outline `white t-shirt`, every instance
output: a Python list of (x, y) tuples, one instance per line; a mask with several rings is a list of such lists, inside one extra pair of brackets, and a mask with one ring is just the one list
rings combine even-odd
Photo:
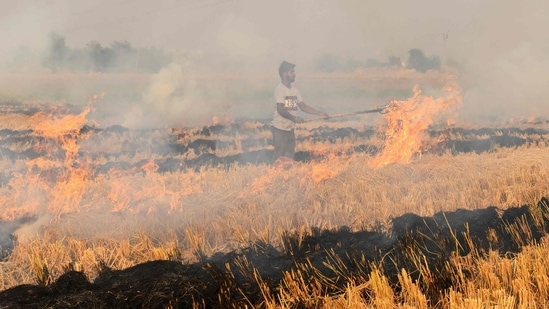
[(274, 93), (275, 101), (275, 108), (272, 123), (271, 121), (272, 126), (281, 130), (290, 131), (295, 128), (295, 123), (289, 119), (285, 118), (279, 114), (277, 110), (276, 103), (283, 103), (286, 110), (290, 112), (292, 115), (296, 116), (299, 108), (297, 104), (302, 102), (302, 98), (297, 88), (293, 87), (289, 88), (284, 85), (285, 84), (280, 83), (275, 89)]

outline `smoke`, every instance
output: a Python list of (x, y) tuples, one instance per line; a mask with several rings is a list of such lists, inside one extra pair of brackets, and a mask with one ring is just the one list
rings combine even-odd
[(257, 59), (266, 53), (271, 46), (271, 43), (266, 39), (255, 33), (254, 28), (254, 24), (246, 20), (238, 18), (237, 16), (229, 15), (225, 19), (221, 26), (216, 38), (219, 46), (227, 56), (233, 56)]
[(548, 12), (549, 6), (546, 2), (538, 1), (525, 3), (514, 2), (494, 3), (484, 11), (483, 16), (475, 20), (465, 28), (463, 34), (459, 39), (459, 45), (455, 47), (456, 57), (461, 57), (464, 64), (463, 77), (464, 82), (469, 89), (469, 97), (466, 112), (473, 115), (478, 107), (479, 116), (494, 118), (511, 118), (536, 116), (545, 117), (549, 116), (546, 107), (549, 91), (545, 85), (549, 82), (549, 78), (545, 73), (549, 67), (549, 43), (544, 39), (545, 33), (543, 25), (547, 23), (544, 16)]
[(389, 1), (349, 1), (344, 2), (350, 16), (362, 34), (362, 39), (370, 41), (379, 54), (398, 55), (405, 59), (407, 50), (414, 47), (424, 50), (427, 55), (433, 54), (440, 55), (443, 61), (457, 67), (460, 83), (464, 91), (464, 103), (460, 114), (465, 120), (482, 121), (535, 116), (548, 117), (549, 113), (546, 107), (549, 90), (545, 86), (549, 81), (547, 76), (549, 43), (545, 38), (545, 33), (549, 3), (540, 0), (524, 2), (484, 0), (480, 1), (469, 0), (456, 2), (446, 1), (423, 1), (417, 2)]
[[(101, 1), (92, 3), (57, 0), (41, 5), (32, 1), (4, 2), (0, 4), (0, 61), (2, 68), (15, 61), (26, 61), (25, 53), (30, 54), (45, 47), (48, 33), (55, 32), (65, 36), (68, 47), (81, 48), (91, 41), (96, 41), (105, 46), (114, 41), (127, 41), (137, 47), (156, 47), (168, 50), (180, 50), (207, 55), (198, 63), (193, 62), (191, 71), (185, 62), (176, 61), (159, 72), (141, 92), (142, 103), (126, 111), (125, 124), (132, 126), (175, 122), (175, 115), (188, 115), (192, 119), (207, 119), (213, 110), (218, 110), (219, 104), (203, 104), (211, 89), (192, 72), (199, 68), (214, 72), (227, 71), (238, 75), (256, 71), (271, 72), (276, 78), (276, 65), (284, 59), (297, 63), (300, 72), (313, 70), (319, 56), (332, 54), (341, 58), (352, 57), (362, 61), (373, 58), (382, 61), (394, 56), (406, 61), (409, 49), (418, 48), (428, 55), (437, 55), (458, 74), (464, 93), (462, 118), (472, 120), (498, 120), (516, 117), (547, 117), (549, 112), (545, 107), (548, 94), (547, 81), (549, 41), (544, 40), (549, 2), (538, 0), (525, 2), (486, 0), (442, 1), (429, 0), (410, 2), (403, 1), (311, 0), (267, 2), (244, 0), (217, 0), (180, 2), (172, 0), (154, 2), (134, 1), (130, 9), (126, 1)], [(223, 84), (216, 94), (223, 98)], [(248, 81), (254, 81), (251, 73)]]
[[(106, 118), (116, 118), (113, 122), (133, 129), (205, 125), (220, 116), (270, 116), (272, 109), (272, 91), (278, 79), (277, 66), (283, 59), (296, 63), (300, 73), (315, 70), (315, 59), (324, 55), (335, 55), (340, 58), (353, 57), (361, 61), (373, 58), (383, 61), (392, 56), (407, 60), (409, 49), (418, 48), (428, 56), (439, 55), (444, 64), (458, 74), (458, 82), (463, 90), (462, 118), (469, 121), (502, 120), (512, 118), (549, 117), (548, 101), (549, 95), (549, 40), (545, 39), (549, 6), (548, 1), (474, 0), (453, 1), (443, 0), (404, 1), (400, 0), (287, 0), (277, 1), (227, 0), (183, 1), (170, 0), (150, 1), (87, 1), (53, 0), (40, 4), (36, 0), (0, 1), (0, 72), (17, 66), (27, 73), (44, 73), (41, 62), (50, 32), (61, 34), (70, 48), (83, 49), (92, 40), (104, 47), (115, 41), (127, 41), (137, 48), (156, 48), (179, 52), (170, 63), (141, 82), (142, 75), (126, 77), (106, 77), (110, 73), (80, 72), (80, 79), (30, 78), (23, 80), (20, 92), (10, 76), (0, 79), (0, 100), (9, 97), (4, 93), (16, 93), (10, 97), (43, 100), (50, 98), (75, 103), (85, 103), (91, 94), (106, 92), (105, 100), (96, 109)], [(328, 79), (320, 89), (299, 88), (308, 100), (312, 96), (305, 93), (326, 93), (330, 112), (339, 113), (344, 100), (338, 88), (347, 81), (341, 78), (337, 83)], [(111, 222), (108, 215), (92, 220), (83, 216), (69, 220), (79, 227), (82, 235), (96, 231), (101, 222)], [(13, 233), (27, 239), (37, 234), (52, 218), (44, 214), (35, 222), (21, 227)], [(144, 224), (148, 218), (139, 218), (139, 224), (130, 224), (120, 234), (130, 234)], [(157, 215), (155, 220), (178, 223), (191, 219)], [(0, 246), (7, 246), (10, 238), (0, 238)], [(377, 86), (353, 84), (346, 89)], [(352, 110), (365, 110), (364, 106), (358, 106)], [(128, 56), (120, 61), (134, 60)], [(64, 83), (60, 88), (54, 83)], [(364, 98), (354, 98), (358, 103)]]
[(152, 76), (150, 83), (142, 95), (143, 104), (134, 104), (122, 123), (123, 126), (134, 129), (170, 127), (200, 126), (211, 122), (213, 117), (219, 117), (228, 112), (222, 104), (222, 99), (226, 87), (222, 85), (212, 85), (204, 78), (199, 76), (191, 63), (180, 63), (174, 62)]
[(193, 99), (197, 98), (196, 81), (192, 76), (183, 72), (183, 67), (179, 64), (173, 63), (152, 77), (150, 85), (143, 95), (144, 105), (137, 105), (132, 108), (131, 112), (126, 115), (123, 125), (130, 128), (136, 128), (157, 127), (162, 124), (167, 125), (172, 125), (184, 116), (190, 116), (196, 109), (192, 108)]
[(40, 230), (50, 222), (54, 218), (50, 213), (44, 212), (37, 217), (36, 220), (29, 220), (29, 222), (24, 223), (16, 228), (13, 234), (17, 239), (17, 241), (25, 241), (34, 237), (40, 234)]
[[(16, 2), (5, 1), (0, 4), (0, 71), (2, 71), (6, 66), (15, 61), (19, 61), (25, 50), (30, 54), (44, 47), (48, 33), (46, 29), (50, 27), (52, 21), (49, 19), (50, 9), (46, 4), (36, 3), (32, 6), (28, 5), (22, 5)], [(36, 70), (37, 66), (33, 63), (33, 69)]]

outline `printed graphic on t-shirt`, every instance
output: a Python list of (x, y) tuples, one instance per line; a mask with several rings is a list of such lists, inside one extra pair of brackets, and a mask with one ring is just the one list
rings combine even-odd
[(295, 96), (285, 96), (284, 105), (285, 109), (290, 111), (294, 111), (298, 110), (298, 106), (297, 105), (298, 101), (298, 97), (294, 95)]

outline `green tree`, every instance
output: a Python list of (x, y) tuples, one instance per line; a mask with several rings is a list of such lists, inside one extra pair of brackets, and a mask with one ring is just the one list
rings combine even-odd
[(112, 51), (114, 58), (113, 63), (114, 67), (113, 69), (117, 71), (124, 72), (136, 70), (137, 62), (137, 50), (131, 46), (130, 42), (124, 41), (115, 41), (110, 44), (110, 50)]
[(163, 50), (153, 47), (148, 49), (144, 48), (138, 49), (137, 54), (137, 64), (136, 66), (137, 70), (146, 72), (157, 73), (164, 67), (171, 63), (173, 58), (170, 54), (165, 53)]
[(95, 41), (91, 41), (86, 45), (85, 50), (87, 55), (90, 60), (91, 64), (91, 69), (98, 72), (104, 72), (110, 70), (114, 62), (114, 54), (112, 50), (108, 48), (103, 47), (99, 42)]
[(65, 43), (65, 38), (57, 33), (50, 33), (49, 38), (48, 45), (45, 56), (43, 60), (43, 66), (49, 68), (52, 72), (56, 72), (63, 67), (65, 58), (69, 50)]
[(432, 56), (429, 58), (425, 57), (423, 51), (419, 49), (410, 49), (409, 54), (408, 66), (420, 72), (424, 73), (428, 70), (439, 70), (441, 65), (440, 57), (436, 56)]

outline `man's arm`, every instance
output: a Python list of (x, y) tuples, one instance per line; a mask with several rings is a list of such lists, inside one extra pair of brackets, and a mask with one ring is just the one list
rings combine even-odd
[(304, 121), (304, 119), (300, 117), (296, 116), (294, 116), (289, 112), (285, 108), (283, 103), (277, 103), (277, 112), (283, 117), (292, 121), (296, 123), (303, 123)]
[(319, 116), (328, 118), (330, 116), (326, 113), (321, 111), (319, 111), (307, 105), (303, 102), (299, 102), (298, 104), (297, 102), (298, 107), (304, 112), (310, 114), (318, 115)]

